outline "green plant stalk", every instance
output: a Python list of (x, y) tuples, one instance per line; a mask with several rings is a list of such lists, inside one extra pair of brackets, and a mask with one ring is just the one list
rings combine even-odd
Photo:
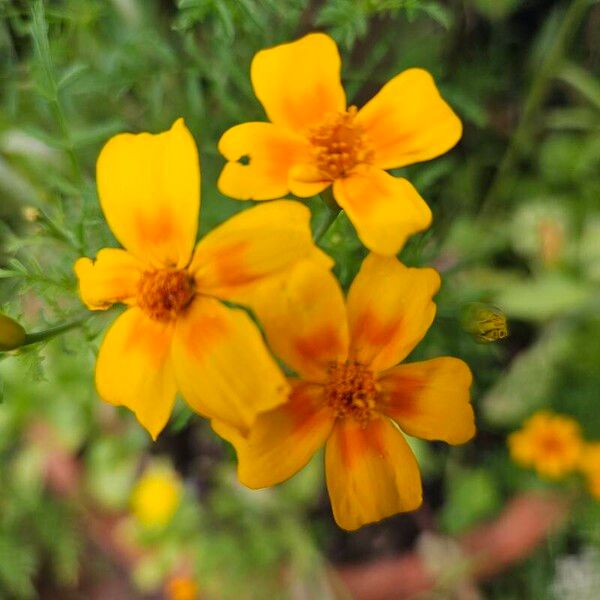
[(552, 46), (534, 79), (526, 99), (520, 121), (500, 164), (480, 208), (480, 216), (487, 216), (501, 195), (506, 176), (513, 168), (520, 152), (531, 132), (531, 118), (538, 110), (545, 99), (548, 92), (551, 80), (562, 62), (566, 48), (592, 2), (588, 0), (573, 0), (565, 13), (558, 33)]
[(94, 313), (88, 313), (78, 318), (44, 330), (27, 334), (23, 343), (20, 347), (28, 346), (37, 343), (49, 340), (60, 335), (78, 327), (88, 320)]
[(320, 196), (327, 210), (326, 218), (317, 227), (313, 237), (315, 242), (318, 242), (324, 238), (341, 212), (341, 209), (334, 198), (330, 186), (320, 194)]

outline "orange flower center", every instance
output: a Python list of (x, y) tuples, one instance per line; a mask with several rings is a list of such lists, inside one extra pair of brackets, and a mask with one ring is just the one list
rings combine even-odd
[(194, 281), (185, 270), (165, 269), (143, 272), (138, 285), (137, 296), (137, 305), (151, 318), (158, 321), (167, 321), (175, 319), (180, 312), (188, 305), (194, 295)]
[(357, 108), (353, 105), (345, 112), (332, 114), (321, 124), (313, 128), (309, 132), (308, 138), (313, 147), (316, 163), (319, 170), (327, 179), (334, 180), (347, 175), (357, 164), (369, 162), (373, 151), (369, 148), (363, 129), (355, 123)]
[(364, 365), (353, 361), (331, 363), (328, 369), (328, 379), (325, 387), (327, 404), (334, 409), (337, 417), (342, 418), (351, 417), (366, 426), (368, 422), (372, 417), (375, 410), (377, 393), (375, 378), (373, 372)]

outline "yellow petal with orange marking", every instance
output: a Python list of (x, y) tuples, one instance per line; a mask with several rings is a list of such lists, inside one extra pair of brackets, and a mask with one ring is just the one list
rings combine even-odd
[(362, 127), (373, 148), (372, 164), (384, 169), (396, 168), (434, 158), (446, 152), (456, 144), (462, 135), (462, 125), (460, 120), (440, 95), (430, 74), (425, 70), (414, 68), (401, 73), (385, 84), (375, 97), (366, 104), (358, 113), (356, 123)]
[(97, 164), (97, 179), (100, 202), (107, 221), (116, 237), (126, 249), (138, 258), (155, 267), (184, 267), (189, 262), (196, 237), (200, 202), (200, 173), (198, 155), (194, 139), (180, 118), (169, 131), (156, 135), (146, 133), (136, 134), (119, 134), (110, 139), (101, 151)]
[(258, 413), (274, 408), (286, 400), (289, 387), (278, 366), (268, 353), (258, 328), (243, 310), (226, 307), (217, 300), (206, 297), (197, 297), (183, 315), (177, 320), (173, 342), (172, 355), (178, 387), (187, 402), (196, 412), (208, 418), (220, 420), (245, 433)]
[(350, 356), (360, 362), (371, 366), (374, 371), (381, 371), (396, 365), (407, 356), (424, 336), (431, 324), (435, 315), (436, 307), (432, 299), (439, 289), (440, 277), (435, 270), (428, 268), (408, 268), (395, 258), (370, 254), (364, 261), (359, 272), (351, 286), (347, 300), (351, 345)]
[(189, 270), (195, 277), (198, 289), (210, 295), (234, 301), (237, 289), (282, 272), (304, 259), (313, 257), (318, 261), (331, 263), (328, 259), (317, 257), (323, 254), (313, 243), (310, 227), (310, 210), (300, 203), (288, 200), (280, 200), (259, 205), (237, 214), (213, 230), (199, 243)]
[(347, 360), (348, 352), (348, 330), (343, 293), (334, 275), (327, 269), (313, 261), (306, 260), (289, 270), (281, 277), (275, 278), (249, 301), (265, 333), (270, 346), (275, 354), (288, 366), (308, 381), (321, 382), (326, 379), (328, 366), (331, 362)]
[(74, 269), (78, 279), (80, 297), (90, 310), (105, 310), (115, 303), (120, 302), (130, 304), (134, 302), (137, 292), (137, 287), (143, 271), (143, 264), (131, 254), (121, 249), (107, 248), (99, 251), (95, 261), (88, 258), (81, 258), (76, 261)]
[(251, 79), (256, 96), (262, 104), (269, 119), (272, 123), (303, 133), (309, 128), (318, 124), (332, 112), (344, 111), (346, 107), (345, 94), (340, 81), (341, 60), (335, 42), (326, 34), (312, 33), (298, 40), (258, 52), (253, 59), (251, 67)]
[(467, 442), (475, 433), (474, 415), (469, 393), (472, 377), (469, 367), (461, 360), (450, 357), (441, 357), (436, 359), (400, 365), (384, 373), (378, 382), (380, 390), (378, 408), (396, 421), (404, 432), (411, 436), (429, 440), (440, 440), (452, 444), (461, 444)]
[(354, 530), (364, 525), (398, 513), (417, 509), (422, 503), (422, 491), (419, 467), (413, 454), (402, 434), (387, 417), (372, 419), (366, 427), (350, 418), (337, 422), (326, 446), (326, 478), (334, 516), (339, 526), (347, 530)]
[(394, 177), (376, 167), (361, 164), (348, 177), (336, 180), (333, 186), (334, 197), (339, 205), (346, 213), (355, 228), (360, 239), (367, 248), (382, 255), (395, 255), (400, 251), (409, 236), (426, 229), (430, 226), (432, 217), (430, 209), (410, 182), (405, 179)]
[(323, 389), (321, 385), (310, 384), (296, 380), (288, 402), (268, 412), (260, 414), (251, 428), (247, 439), (234, 444), (238, 455), (238, 476), (241, 483), (254, 489), (275, 485), (290, 478), (307, 464), (318, 449), (323, 446), (333, 427), (334, 416), (331, 410), (323, 404)]
[(223, 194), (240, 200), (264, 200), (282, 197), (289, 192), (288, 175), (294, 165), (306, 160), (309, 150), (308, 142), (302, 137), (272, 123), (251, 122), (235, 126), (224, 133), (219, 142), (218, 149), (228, 161), (220, 175), (218, 183), (219, 191)]
[(171, 414), (177, 391), (170, 353), (173, 325), (152, 320), (136, 307), (132, 307), (118, 317), (109, 329), (100, 348), (96, 365), (96, 384), (100, 397), (111, 404), (125, 406), (134, 412), (138, 420), (155, 439), (166, 424)]

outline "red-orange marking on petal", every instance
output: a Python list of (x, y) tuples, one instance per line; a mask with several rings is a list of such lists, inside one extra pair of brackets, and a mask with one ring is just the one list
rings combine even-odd
[(336, 328), (331, 325), (325, 325), (320, 329), (306, 336), (297, 338), (295, 342), (295, 349), (302, 358), (306, 360), (324, 360), (338, 353), (342, 353), (344, 349)]
[[(125, 353), (132, 352), (138, 353), (141, 349), (148, 356), (153, 366), (158, 368), (162, 365), (164, 357), (164, 340), (163, 335), (157, 336), (156, 331), (141, 319), (136, 319), (132, 324), (127, 337), (124, 343), (124, 349)], [(164, 335), (167, 334), (165, 329)]]
[(159, 245), (171, 240), (175, 237), (176, 227), (171, 211), (166, 207), (160, 207), (158, 212), (146, 216), (142, 213), (136, 214), (136, 227), (140, 238), (151, 244)]
[(245, 256), (249, 243), (246, 241), (240, 240), (220, 248), (212, 256), (212, 266), (214, 269), (220, 285), (229, 285), (244, 282), (249, 282), (258, 277), (246, 266)]
[(214, 342), (227, 335), (228, 331), (227, 323), (219, 316), (207, 314), (195, 318), (192, 323), (187, 323), (184, 328), (183, 337), (183, 342), (189, 353), (194, 355), (197, 359), (201, 360), (210, 355)]
[(390, 343), (400, 328), (401, 319), (386, 323), (382, 322), (372, 311), (364, 311), (356, 320), (353, 329), (354, 337), (359, 338), (362, 342), (366, 342), (376, 347), (383, 347)]
[(399, 414), (405, 417), (416, 416), (419, 412), (419, 408), (417, 402), (417, 394), (425, 387), (425, 383), (422, 379), (403, 377), (390, 377), (385, 381), (384, 390), (380, 395), (381, 409), (389, 408), (395, 414)]

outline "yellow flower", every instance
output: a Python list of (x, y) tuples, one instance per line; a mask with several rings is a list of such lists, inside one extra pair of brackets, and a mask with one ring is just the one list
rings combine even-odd
[(534, 468), (541, 476), (553, 479), (557, 479), (566, 475), (577, 469), (580, 460), (583, 444), (578, 423), (571, 418), (545, 411), (539, 411), (527, 420), (520, 431), (512, 433), (508, 439), (509, 448), (512, 459), (523, 466)]
[(166, 133), (118, 134), (105, 145), (98, 159), (97, 176), (100, 203), (110, 228), (125, 249), (103, 248), (94, 262), (88, 258), (79, 259), (75, 266), (83, 301), (92, 310), (105, 310), (115, 303), (125, 303), (128, 308), (109, 329), (100, 348), (96, 368), (96, 384), (100, 396), (110, 404), (127, 406), (155, 439), (170, 417), (177, 391), (181, 392), (192, 408), (202, 415), (220, 419), (243, 431), (257, 412), (276, 406), (285, 398), (287, 385), (265, 347), (259, 331), (244, 310), (226, 307), (220, 300), (252, 303), (252, 290), (272, 276), (278, 276), (297, 261), (313, 259), (329, 266), (331, 261), (313, 245), (309, 226), (310, 212), (300, 203), (284, 200), (255, 207), (237, 215), (207, 234), (195, 247), (200, 201), (200, 172), (196, 144), (181, 118)]
[(590, 492), (595, 498), (600, 499), (600, 442), (595, 442), (586, 445), (583, 451), (580, 466), (581, 470), (586, 476), (588, 484), (588, 488)]
[(422, 69), (409, 69), (394, 77), (360, 110), (353, 106), (347, 107), (346, 96), (340, 80), (341, 59), (334, 41), (324, 33), (313, 33), (291, 43), (284, 44), (256, 53), (251, 66), (251, 79), (256, 96), (262, 104), (270, 123), (256, 122), (245, 123), (229, 129), (220, 140), (219, 149), (228, 161), (219, 179), (220, 192), (234, 198), (260, 200), (278, 198), (290, 192), (300, 197), (314, 196), (332, 185), (334, 198), (354, 225), (361, 240), (369, 249), (384, 255), (396, 255), (408, 236), (430, 226), (431, 210), (407, 179), (393, 177), (385, 171), (428, 160), (446, 152), (458, 142), (462, 133), (461, 122), (440, 95), (430, 74)]
[(181, 480), (171, 468), (156, 465), (148, 468), (135, 485), (131, 498), (131, 506), (132, 512), (138, 521), (147, 527), (163, 527), (169, 523), (180, 504), (182, 488)]
[(259, 315), (272, 348), (299, 376), (290, 380), (292, 388), (288, 403), (259, 415), (246, 438), (215, 420), (212, 427), (236, 447), (239, 462), (238, 473), (241, 482), (251, 488), (271, 486), (288, 478), (301, 469), (321, 446), (325, 445), (326, 480), (335, 518), (340, 527), (351, 530), (396, 513), (416, 509), (423, 499), (418, 464), (403, 434), (455, 444), (467, 442), (475, 433), (474, 418), (469, 392), (472, 377), (468, 366), (458, 358), (446, 357), (399, 365), (424, 336), (433, 321), (436, 308), (432, 300), (441, 282), (435, 270), (408, 268), (393, 257), (368, 255), (351, 287), (346, 302), (332, 274), (308, 264), (298, 266), (288, 278), (278, 297), (284, 299)]
[(172, 577), (167, 583), (165, 589), (167, 600), (197, 600), (199, 591), (199, 588), (195, 580), (189, 577), (183, 576)]

